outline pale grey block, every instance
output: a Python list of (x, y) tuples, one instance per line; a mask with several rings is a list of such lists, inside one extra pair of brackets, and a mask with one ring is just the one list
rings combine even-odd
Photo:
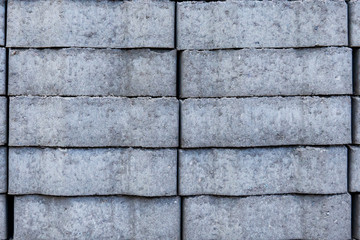
[(160, 149), (154, 150), (134, 149), (130, 148), (124, 149), (69, 149), (9, 148), (9, 194), (35, 194), (68, 196), (91, 195), (114, 195), (118, 194), (129, 195), (152, 196), (168, 196), (177, 194), (177, 153), (176, 149)]
[(0, 239), (7, 239), (7, 214), (6, 199), (6, 195), (2, 194), (0, 194)]
[(176, 51), (154, 51), (147, 49), (130, 50), (108, 49), (84, 49), (69, 48), (60, 50), (50, 49), (37, 50), (35, 49), (25, 50), (10, 50), (9, 67), (9, 95), (99, 95), (130, 96), (176, 96)]
[[(0, 0), (0, 46), (4, 46), (5, 44), (5, 0)], [(1, 59), (0, 61), (1, 63)], [(0, 71), (1, 74), (1, 70)], [(1, 66), (0, 68), (1, 69)]]
[(257, 196), (242, 198), (225, 198), (205, 196), (188, 198), (184, 199), (184, 221), (183, 230), (184, 238), (189, 240), (194, 239), (332, 239), (336, 240), (345, 239), (351, 239), (351, 197), (347, 193), (342, 195), (322, 196), (297, 196), (289, 195), (283, 196), (279, 195), (273, 196)]
[(356, 0), (350, 0), (348, 4), (349, 6), (349, 38), (350, 46), (360, 46), (360, 1)]
[(352, 192), (360, 192), (360, 147), (358, 146), (352, 146), (350, 147), (349, 164), (349, 191)]
[(10, 100), (10, 126), (9, 141), (11, 146), (24, 146), (93, 147), (116, 146), (161, 147), (178, 147), (178, 138), (179, 104), (176, 98), (148, 98), (144, 97), (138, 98), (99, 97), (13, 97)]
[(5, 95), (6, 93), (6, 49), (4, 48), (0, 48), (0, 95)]
[(7, 191), (7, 151), (5, 147), (0, 147), (0, 193), (6, 193)]
[(352, 103), (353, 119), (353, 125), (352, 129), (353, 133), (353, 143), (358, 144), (360, 144), (360, 102), (359, 104), (360, 98), (358, 97), (353, 97), (352, 99)]
[(291, 49), (254, 49), (232, 50), (206, 51), (184, 51), (181, 55), (181, 97), (187, 97), (259, 96), (290, 95), (325, 95), (352, 94), (352, 51), (348, 48), (334, 48)]
[(201, 194), (239, 196), (244, 195), (278, 194), (289, 193), (324, 194), (343, 193), (347, 193), (347, 151), (346, 147), (317, 148), (311, 147), (294, 147), (289, 148), (221, 149), (180, 150), (179, 174), (180, 172), (180, 195), (197, 195)]
[(7, 101), (6, 97), (0, 97), (0, 145), (5, 145), (3, 144), (7, 143), (6, 137), (7, 131)]
[(178, 49), (210, 49), (256, 47), (300, 47), (323, 46), (343, 46), (348, 44), (347, 29), (347, 5), (345, 1), (335, 0), (311, 1), (230, 1), (208, 2), (181, 2), (177, 4), (177, 23)]
[(62, 47), (67, 46), (90, 47), (126, 48), (143, 47), (166, 48), (174, 48), (174, 42), (175, 3), (167, 0), (147, 0), (125, 1), (114, 1), (108, 0), (104, 1), (90, 0), (86, 1), (70, 0), (59, 0), (55, 1), (41, 0), (34, 1), (8, 0), (7, 29), (7, 47)]
[(158, 198), (140, 198), (118, 197), (85, 197), (67, 198), (36, 196), (24, 196), (20, 197), (15, 197), (14, 208), (14, 239), (24, 239), (28, 240), (35, 239), (131, 239), (180, 239), (180, 199), (176, 197)]
[(197, 147), (234, 147), (257, 146), (294, 145), (315, 145), (344, 144), (351, 143), (351, 104), (350, 97), (341, 96), (339, 97), (278, 97), (244, 98), (198, 99), (191, 99), (183, 100), (181, 104), (181, 143), (182, 147), (190, 148)]

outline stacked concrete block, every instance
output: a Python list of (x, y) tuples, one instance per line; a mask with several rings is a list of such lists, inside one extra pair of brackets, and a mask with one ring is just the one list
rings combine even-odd
[(177, 54), (174, 49), (175, 37), (175, 2), (154, 0), (122, 1), (82, 1), (72, 0), (50, 1), (33, 1), (11, 0), (7, 6), (7, 44), (9, 55), (8, 93), (10, 97), (9, 110), (9, 179), (9, 193), (14, 196), (14, 239), (180, 239), (180, 212), (181, 200), (177, 196), (177, 154), (179, 126), (179, 102), (176, 96), (176, 78)]
[(344, 146), (352, 143), (352, 102), (350, 96), (353, 92), (352, 67), (352, 49), (348, 48), (348, 8), (345, 1), (318, 1), (186, 1), (177, 3), (177, 46), (180, 50), (181, 146), (179, 153), (179, 193), (184, 198), (183, 213), (183, 239), (351, 239), (351, 197), (348, 193), (348, 149)]

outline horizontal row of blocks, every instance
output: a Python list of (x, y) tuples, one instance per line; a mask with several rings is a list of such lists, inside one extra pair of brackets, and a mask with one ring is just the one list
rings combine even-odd
[[(230, 198), (209, 196), (185, 197), (182, 201), (179, 197), (157, 198), (139, 198), (119, 196), (103, 197), (70, 197), (66, 198), (37, 196), (15, 196), (14, 210), (15, 214), (14, 225), (14, 239), (143, 239), (180, 239), (181, 230), (184, 239), (332, 239), (336, 240), (345, 239), (351, 239), (351, 198), (349, 194), (329, 195), (331, 196), (291, 195), (254, 196), (244, 198), (234, 197)], [(0, 237), (6, 234), (3, 212), (5, 203), (5, 196), (0, 194)], [(360, 230), (359, 221), (359, 214), (355, 214), (353, 229), (355, 238), (359, 237)], [(359, 196), (355, 195), (353, 203), (356, 210), (360, 207)], [(182, 230), (180, 217), (181, 203), (182, 204)]]
[[(129, 1), (98, 1), (94, 0), (86, 1), (67, 0), (51, 1), (43, 0), (33, 1), (9, 0), (7, 6), (7, 47), (74, 47), (135, 48), (145, 47), (162, 48), (174, 48), (176, 39), (178, 49), (206, 49), (260, 47), (302, 47), (325, 46), (345, 46), (350, 42), (351, 46), (360, 46), (360, 1), (352, 0), (347, 4), (345, 0), (302, 1), (233, 1), (209, 2), (196, 1), (190, 2), (182, 2), (151, 0)], [(4, 0), (2, 0), (0, 18), (4, 23)], [(4, 45), (4, 27), (2, 27), (1, 41)], [(348, 18), (349, 22), (350, 39), (348, 39)]]
[[(360, 148), (353, 145), (349, 151), (349, 171), (348, 167), (348, 151), (345, 146), (340, 147), (292, 147), (270, 148), (240, 149), (205, 149), (187, 150), (165, 149), (105, 148), (78, 149), (38, 148), (9, 148), (8, 189), (6, 184), (7, 172), (5, 148), (1, 148), (0, 175), (0, 193), (7, 192), (12, 195), (35, 194), (59, 196), (111, 195), (121, 194), (152, 197), (181, 195), (186, 196), (206, 194), (228, 196), (240, 196), (270, 194), (288, 194), (292, 193), (307, 194), (337, 194), (349, 192), (360, 192)], [(348, 187), (348, 171), (349, 173), (349, 190)]]
[[(104, 49), (75, 48), (55, 49), (11, 49), (9, 53), (8, 94), (13, 95), (110, 96), (155, 96), (177, 96), (177, 87), (180, 92), (180, 98), (258, 96), (273, 96), (280, 95), (284, 96), (305, 95), (344, 95), (353, 93), (352, 72), (352, 49), (343, 47), (326, 47), (324, 48), (294, 49), (252, 49), (207, 51), (187, 50), (180, 53), (178, 60), (176, 51), (140, 49), (134, 50)], [(5, 94), (5, 49), (1, 49), (0, 54), (0, 94)], [(356, 94), (360, 94), (360, 86), (358, 76), (354, 85)], [(178, 88), (176, 83), (177, 70), (180, 75)], [(175, 69), (178, 62), (181, 69)], [(358, 55), (358, 50), (354, 50), (354, 54)]]

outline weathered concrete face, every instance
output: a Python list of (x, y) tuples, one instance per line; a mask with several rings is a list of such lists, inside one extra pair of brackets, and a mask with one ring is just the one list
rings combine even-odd
[(146, 196), (168, 196), (177, 194), (177, 153), (176, 149), (160, 149), (156, 150), (134, 149), (130, 148), (124, 149), (67, 149), (11, 148), (9, 151), (9, 192), (12, 194), (36, 194), (65, 196), (96, 195), (117, 195), (115, 194)]
[(7, 222), (6, 199), (6, 195), (4, 194), (0, 194), (0, 239), (7, 239)]
[(349, 25), (350, 37), (349, 41), (351, 46), (354, 46), (359, 47), (360, 45), (360, 1), (356, 0), (350, 0), (349, 3)]
[(56, 97), (13, 97), (10, 101), (10, 117), (11, 121), (9, 141), (11, 146), (48, 146), (71, 147), (129, 146), (148, 147), (177, 147), (178, 143), (178, 135), (179, 105), (177, 100), (173, 98), (127, 98), (105, 97), (101, 98), (95, 97), (70, 97), (66, 98)]
[(233, 50), (205, 51), (184, 51), (181, 55), (181, 95), (183, 98), (192, 97), (217, 97), (252, 96), (300, 95), (325, 95), (352, 94), (352, 51), (348, 48), (313, 48), (309, 49), (255, 49)]
[(187, 239), (335, 239), (351, 239), (351, 197), (347, 194), (342, 195), (324, 196), (260, 196), (241, 198), (222, 198), (206, 196), (187, 198), (184, 201), (184, 238)]
[(6, 193), (7, 191), (7, 152), (6, 147), (0, 147), (0, 193)]
[(170, 1), (147, 0), (133, 1), (98, 1), (94, 0), (86, 1), (69, 0), (51, 1), (43, 0), (33, 1), (11, 0), (8, 4), (7, 33), (7, 47), (95, 47), (118, 48), (137, 48), (142, 47), (165, 48), (174, 48), (174, 25), (175, 3)]
[(7, 101), (6, 97), (0, 97), (0, 146), (5, 144), (7, 140), (6, 141), (7, 127)]
[[(4, 46), (5, 44), (5, 0), (0, 0), (0, 46)], [(2, 66), (3, 67), (2, 65), (0, 68), (0, 70)]]
[(349, 163), (349, 191), (352, 192), (360, 192), (360, 147), (358, 146), (351, 146), (350, 150)]
[(233, 48), (256, 47), (300, 47), (323, 46), (342, 46), (347, 45), (347, 6), (345, 1), (336, 1), (327, 0), (323, 1), (235, 1), (213, 2), (180, 2), (177, 6), (177, 23), (178, 49), (210, 49)]
[(201, 147), (234, 147), (257, 146), (296, 145), (314, 145), (345, 144), (351, 142), (351, 105), (349, 97), (333, 97), (329, 98), (315, 97), (274, 97), (270, 98), (265, 97), (261, 98), (234, 98), (212, 99), (188, 99), (181, 102), (181, 141), (182, 147), (188, 148)]
[(91, 49), (67, 48), (65, 49), (49, 49), (37, 50), (33, 49), (25, 50), (11, 50), (9, 56), (9, 95), (59, 95), (76, 96), (80, 95), (101, 96), (176, 96), (176, 51), (155, 51), (147, 49), (129, 50), (107, 49)]
[(212, 149), (180, 150), (180, 163), (179, 167), (180, 171), (180, 195), (202, 195), (204, 194), (230, 196), (294, 193), (311, 194), (322, 194), (347, 193), (347, 147), (318, 148), (308, 147), (294, 147), (289, 148), (222, 149)]
[(15, 206), (14, 239), (106, 239), (179, 239), (180, 235), (180, 199), (175, 197), (173, 198), (140, 198), (118, 197), (87, 197), (65, 198), (58, 198), (39, 196), (24, 196), (20, 197), (15, 197)]

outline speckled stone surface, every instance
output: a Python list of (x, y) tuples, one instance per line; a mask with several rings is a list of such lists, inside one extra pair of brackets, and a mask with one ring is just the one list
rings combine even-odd
[(69, 146), (78, 147), (127, 146), (148, 147), (178, 147), (178, 138), (179, 102), (174, 98), (129, 98), (107, 97), (13, 97), (10, 100), (10, 126), (9, 141), (11, 146), (54, 146), (65, 147)]
[(7, 239), (7, 224), (6, 201), (6, 195), (4, 194), (0, 194), (0, 239)]
[(0, 193), (6, 193), (7, 191), (7, 170), (7, 152), (6, 147), (0, 147)]
[(103, 1), (91, 0), (84, 1), (72, 0), (59, 0), (55, 1), (41, 0), (34, 1), (10, 0), (8, 4), (7, 33), (7, 47), (89, 47), (124, 48), (149, 47), (160, 48), (174, 48), (175, 3), (167, 0), (147, 0), (125, 1), (115, 1), (107, 0)]
[(180, 150), (180, 163), (179, 167), (180, 171), (180, 195), (199, 195), (204, 194), (230, 196), (272, 194), (286, 194), (291, 193), (314, 194), (322, 194), (347, 193), (347, 151), (346, 147), (315, 148), (313, 147), (292, 147), (290, 148), (266, 148), (244, 149), (207, 149), (185, 150)]
[(342, 239), (351, 239), (351, 197), (348, 193), (343, 195), (321, 196), (296, 196), (292, 195), (280, 196), (258, 196), (242, 198), (225, 198), (205, 196), (188, 198), (184, 199), (184, 238), (187, 239), (331, 239), (335, 240)]
[(324, 46), (343, 46), (348, 44), (347, 27), (347, 5), (345, 1), (336, 0), (306, 1), (301, 0), (299, 1), (223, 1), (213, 2), (195, 1), (191, 2), (187, 1), (178, 3), (177, 8), (177, 23), (178, 49), (210, 49), (256, 47), (301, 47)]
[(315, 145), (344, 144), (351, 143), (351, 108), (350, 97), (264, 97), (260, 98), (232, 98), (210, 99), (189, 99), (181, 101), (181, 145), (186, 148), (195, 147), (234, 147), (257, 146), (298, 145)]
[(67, 196), (94, 195), (112, 195), (119, 194), (145, 196), (168, 196), (177, 194), (177, 153), (176, 149), (143, 149), (121, 148), (99, 149), (94, 148), (88, 149), (13, 148), (9, 149), (9, 194), (35, 194)]
[(14, 239), (85, 239), (175, 239), (180, 239), (180, 199), (175, 197), (167, 198), (140, 198), (118, 197), (86, 197), (66, 198), (38, 196), (20, 196), (15, 198)]
[(21, 50), (23, 49), (10, 50), (9, 59), (9, 95), (66, 95), (75, 96), (79, 95), (116, 96), (176, 96), (176, 51), (154, 51), (147, 49), (128, 50), (110, 49), (67, 48), (65, 49), (31, 49)]
[(352, 50), (349, 48), (329, 48), (289, 49), (254, 49), (232, 50), (204, 51), (184, 51), (181, 55), (181, 97), (188, 97), (265, 96), (288, 95), (327, 95), (352, 94)]

